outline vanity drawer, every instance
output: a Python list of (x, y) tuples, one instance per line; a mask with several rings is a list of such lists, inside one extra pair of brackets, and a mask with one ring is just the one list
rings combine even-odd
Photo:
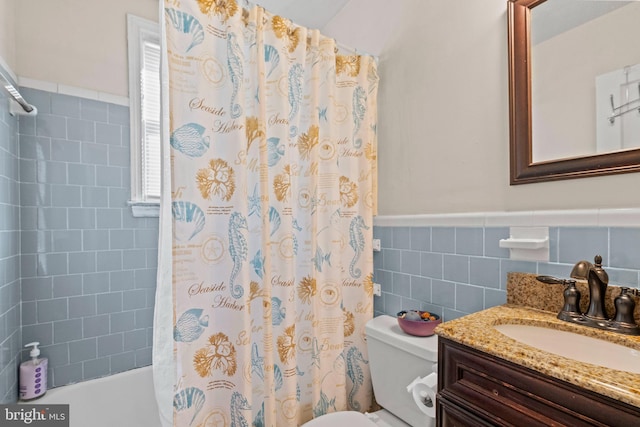
[(436, 409), (437, 413), (436, 417), (439, 421), (438, 425), (450, 427), (465, 427), (469, 426), (480, 427), (493, 427), (495, 424), (481, 418), (468, 411), (463, 409), (459, 406), (443, 399), (439, 399)]
[(463, 420), (472, 416), (496, 426), (617, 426), (626, 427), (640, 425), (640, 409), (617, 401), (489, 355), (440, 337), (439, 345), (438, 426), (478, 426), (478, 421), (472, 420), (466, 425)]

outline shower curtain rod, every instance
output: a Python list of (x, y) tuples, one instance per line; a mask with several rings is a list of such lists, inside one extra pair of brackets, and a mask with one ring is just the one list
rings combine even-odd
[(376, 62), (377, 64), (378, 60), (378, 56), (363, 51), (359, 49), (348, 46), (340, 42), (334, 38), (335, 43), (338, 48), (343, 50), (351, 54), (360, 55), (364, 55), (371, 56)]
[[(21, 106), (24, 111), (22, 114), (36, 114), (37, 110), (36, 107), (28, 103), (22, 96), (19, 92), (0, 69), (0, 77), (3, 81), (2, 84), (4, 88), (11, 97)], [(11, 110), (11, 113), (15, 113), (16, 111)], [(18, 114), (21, 114), (19, 111)]]
[[(369, 53), (346, 45), (338, 41), (337, 39), (333, 38), (334, 41), (337, 47), (349, 53), (350, 54), (371, 56), (375, 61), (377, 65), (379, 57)], [(267, 9), (266, 9), (261, 5), (259, 0), (241, 0), (243, 7), (249, 7), (252, 5), (256, 5), (260, 7), (264, 10), (269, 11), (269, 13), (273, 13)]]

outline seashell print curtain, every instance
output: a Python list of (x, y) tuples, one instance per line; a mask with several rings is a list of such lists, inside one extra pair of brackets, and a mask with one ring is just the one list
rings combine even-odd
[(376, 103), (378, 79), (374, 57), (337, 55), (335, 41), (257, 7), (245, 9), (232, 0), (166, 0), (164, 4), (169, 72), (169, 98), (173, 248), (174, 347), (177, 382), (173, 401), (175, 426), (296, 426), (325, 413), (343, 410), (367, 411), (373, 401), (363, 325), (373, 316), (372, 221), (376, 206)]

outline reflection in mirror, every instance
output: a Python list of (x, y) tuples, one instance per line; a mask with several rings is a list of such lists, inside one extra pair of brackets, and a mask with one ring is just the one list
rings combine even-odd
[(509, 95), (510, 143), (510, 184), (519, 184), (640, 171), (640, 86), (640, 50), (637, 46), (640, 39), (640, 1), (592, 0), (508, 0)]
[(533, 162), (585, 156), (640, 147), (640, 50), (637, 45), (640, 38), (640, 2), (625, 1), (549, 0), (531, 9), (531, 32), (532, 154)]

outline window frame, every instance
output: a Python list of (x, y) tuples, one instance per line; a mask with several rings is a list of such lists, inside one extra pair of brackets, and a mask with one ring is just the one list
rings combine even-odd
[(140, 79), (142, 68), (142, 57), (144, 53), (144, 44), (148, 42), (155, 43), (162, 49), (160, 30), (158, 23), (127, 13), (127, 28), (129, 88), (130, 124), (130, 149), (131, 193), (129, 202), (134, 217), (159, 217), (160, 198), (153, 197), (149, 198), (145, 196), (143, 188), (142, 147), (142, 109), (141, 101), (142, 97)]

